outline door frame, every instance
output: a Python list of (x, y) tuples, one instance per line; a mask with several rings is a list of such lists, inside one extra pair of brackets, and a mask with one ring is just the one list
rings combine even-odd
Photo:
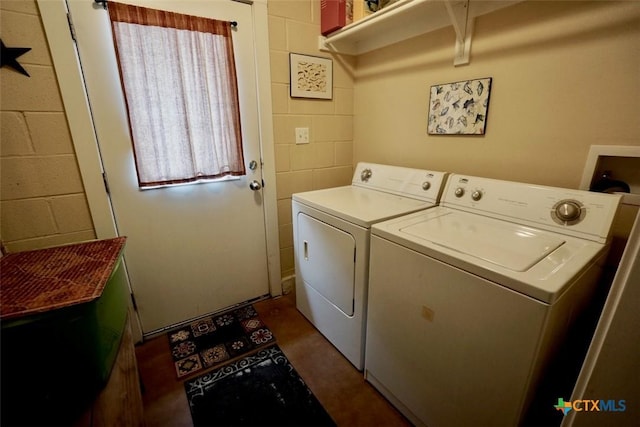
[[(76, 47), (70, 31), (65, 0), (36, 0), (39, 8), (55, 71), (89, 207), (97, 238), (103, 239), (117, 236), (116, 223), (109, 196), (105, 190), (102, 163)], [(271, 85), (268, 26), (267, 0), (255, 0), (251, 3), (255, 35), (254, 48), (256, 63), (256, 75), (261, 158), (263, 163), (262, 174), (265, 184), (263, 188), (263, 212), (266, 235), (266, 252), (270, 295), (277, 296), (282, 294), (278, 227), (272, 105), (271, 100)], [(95, 13), (108, 13), (97, 9)], [(135, 329), (139, 329), (139, 325), (133, 325)]]

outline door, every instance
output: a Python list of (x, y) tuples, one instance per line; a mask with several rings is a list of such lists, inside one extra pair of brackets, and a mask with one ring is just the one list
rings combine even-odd
[[(262, 183), (256, 85), (253, 19), (251, 5), (230, 1), (172, 1), (128, 0), (127, 3), (181, 13), (238, 22), (233, 38), (239, 89), (242, 135), (247, 174), (235, 180), (160, 188), (141, 191), (138, 187), (126, 111), (117, 67), (108, 14), (100, 5), (88, 0), (68, 0), (67, 4), (74, 24), (77, 46), (103, 165), (109, 187), (112, 206), (119, 235), (128, 236), (125, 259), (143, 331), (147, 334), (165, 327), (268, 294), (269, 288), (262, 189), (250, 189), (250, 182)], [(256, 160), (256, 168), (252, 170), (249, 163)]]

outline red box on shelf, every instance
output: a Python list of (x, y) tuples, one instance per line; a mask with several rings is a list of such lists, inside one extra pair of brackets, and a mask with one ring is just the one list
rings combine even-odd
[(353, 22), (353, 0), (321, 0), (321, 34), (326, 35), (343, 27)]

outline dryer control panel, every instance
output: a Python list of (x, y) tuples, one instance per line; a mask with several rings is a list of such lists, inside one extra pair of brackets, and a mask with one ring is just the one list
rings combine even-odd
[(536, 227), (602, 242), (607, 240), (621, 197), (617, 195), (600, 193), (492, 179), (480, 177), (452, 174), (448, 179), (441, 200), (441, 205)]
[(442, 191), (447, 173), (427, 170), (360, 162), (357, 166), (352, 181), (352, 185), (368, 188), (415, 199), (437, 203)]

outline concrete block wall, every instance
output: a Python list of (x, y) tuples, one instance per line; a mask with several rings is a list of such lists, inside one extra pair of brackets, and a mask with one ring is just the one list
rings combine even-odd
[(8, 67), (0, 69), (0, 238), (7, 251), (14, 252), (86, 240), (96, 238), (80, 175), (54, 70), (37, 6), (34, 0), (1, 0), (0, 5), (0, 36), (6, 47), (31, 47), (30, 51), (18, 58), (18, 62), (27, 70), (30, 78)]
[[(274, 129), (281, 266), (282, 278), (286, 278), (294, 273), (293, 240), (291, 197), (292, 193), (350, 184), (353, 168), (353, 73), (354, 65), (349, 58), (335, 57), (318, 50), (318, 37), (320, 33), (320, 0), (268, 0), (268, 6)], [(324, 57), (333, 59), (333, 100), (290, 98), (289, 53), (297, 53)], [(295, 127), (309, 127), (310, 144), (295, 145)]]
[[(6, 67), (0, 71), (1, 97), (0, 103), (2, 130), (0, 149), (0, 205), (1, 217), (0, 238), (10, 252), (96, 238), (67, 125), (66, 118), (35, 0), (2, 0), (0, 4), (1, 34), (3, 42), (10, 47), (32, 47), (19, 60), (32, 77), (26, 77)], [(320, 30), (320, 0), (268, 0), (273, 109), (281, 262), (282, 276), (287, 277), (294, 273), (291, 193), (349, 184), (353, 169), (353, 79), (354, 59), (334, 57), (317, 49), (317, 41)], [(289, 52), (333, 58), (333, 100), (296, 99), (289, 96)], [(310, 145), (295, 145), (295, 127), (309, 127)]]

